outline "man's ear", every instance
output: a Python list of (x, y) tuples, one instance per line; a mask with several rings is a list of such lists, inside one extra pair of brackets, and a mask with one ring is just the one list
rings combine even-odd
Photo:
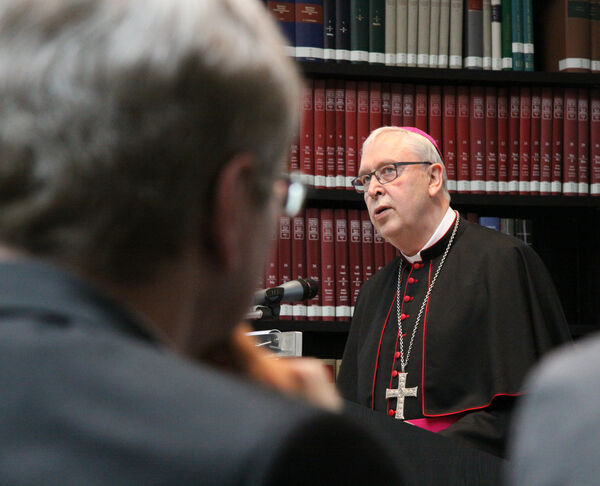
[(227, 268), (235, 268), (244, 257), (244, 243), (249, 236), (248, 231), (249, 225), (255, 216), (252, 209), (255, 205), (253, 201), (253, 188), (252, 183), (255, 169), (250, 155), (244, 154), (235, 156), (224, 164), (215, 183), (213, 207), (213, 213), (210, 217), (212, 234), (212, 238), (214, 242), (215, 257), (219, 263)]
[(429, 192), (430, 196), (434, 196), (438, 194), (442, 190), (443, 186), (443, 175), (444, 169), (442, 165), (438, 163), (435, 163), (430, 166), (429, 185)]

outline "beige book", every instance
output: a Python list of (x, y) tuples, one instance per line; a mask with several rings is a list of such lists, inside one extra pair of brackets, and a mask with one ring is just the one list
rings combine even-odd
[(422, 67), (429, 67), (429, 40), (431, 0), (419, 0), (418, 5), (418, 31), (417, 54), (417, 66)]
[(483, 22), (483, 70), (492, 70), (492, 43), (491, 20), (491, 0), (483, 0), (482, 4)]
[(439, 40), (438, 47), (438, 68), (448, 68), (449, 37), (450, 25), (450, 0), (440, 0)]
[(437, 68), (438, 64), (439, 36), (440, 10), (440, 6), (441, 0), (431, 0), (430, 11), (429, 46), (429, 67)]
[(462, 68), (463, 62), (462, 52), (463, 30), (463, 0), (451, 0), (450, 5), (450, 31), (449, 54), (449, 68), (458, 69)]
[(407, 66), (407, 58), (408, 20), (408, 0), (396, 0), (396, 66)]
[(407, 34), (407, 66), (416, 67), (417, 65), (417, 50), (418, 28), (418, 24), (419, 4), (418, 0), (408, 0)]
[(396, 66), (396, 0), (386, 0), (385, 7), (385, 65)]

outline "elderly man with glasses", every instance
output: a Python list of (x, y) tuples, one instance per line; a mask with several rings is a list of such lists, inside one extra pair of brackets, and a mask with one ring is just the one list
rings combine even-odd
[(431, 135), (412, 127), (383, 127), (373, 132), (365, 141), (358, 176), (353, 182), (354, 188), (363, 195), (372, 222), (383, 238), (399, 250), (399, 256), (365, 283), (359, 295), (338, 379), (338, 387), (345, 399), (456, 440), (503, 457), (508, 423), (526, 373), (542, 354), (555, 345), (569, 340), (569, 333), (559, 299), (546, 268), (532, 248), (518, 239), (470, 222), (451, 207), (444, 166), (439, 149)]

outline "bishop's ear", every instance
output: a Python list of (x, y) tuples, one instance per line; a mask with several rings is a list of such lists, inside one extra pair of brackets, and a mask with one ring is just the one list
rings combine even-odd
[(433, 163), (429, 168), (429, 190), (430, 196), (434, 196), (442, 190), (443, 186), (443, 177), (444, 169), (442, 165), (438, 163)]

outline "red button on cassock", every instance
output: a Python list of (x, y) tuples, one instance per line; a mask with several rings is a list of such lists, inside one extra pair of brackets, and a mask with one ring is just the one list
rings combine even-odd
[(407, 282), (410, 284), (417, 282), (419, 280), (412, 278), (414, 277), (409, 277), (411, 278), (408, 278)]
[(395, 410), (390, 409), (389, 411), (388, 409), (388, 415), (391, 416), (395, 415)]
[(409, 302), (411, 299), (411, 297), (407, 295), (405, 297), (404, 295), (403, 301), (405, 302)]
[(396, 351), (394, 357), (396, 358), (394, 359), (399, 359), (401, 355), (400, 351)]
[(402, 313), (401, 314), (401, 320), (403, 320), (410, 317), (410, 315)]
[(398, 375), (398, 371), (397, 370), (393, 370), (392, 373), (392, 377), (396, 377)]

